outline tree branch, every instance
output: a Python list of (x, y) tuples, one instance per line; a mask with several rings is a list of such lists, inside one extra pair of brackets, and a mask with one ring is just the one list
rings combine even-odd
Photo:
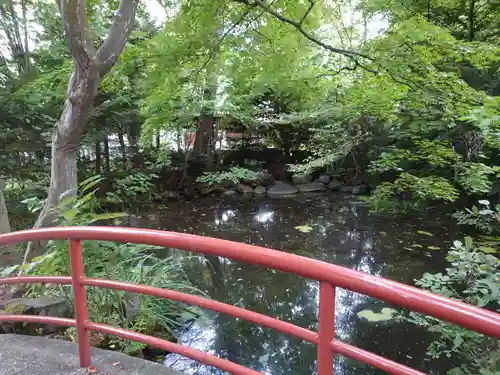
[(302, 25), (307, 17), (310, 13), (315, 5), (315, 0), (309, 0), (310, 5), (299, 22), (299, 25)]
[(243, 22), (250, 12), (250, 9), (246, 9), (236, 21), (228, 28), (217, 42), (215, 46), (211, 51), (208, 57), (199, 69), (198, 68), (195, 74), (195, 81), (198, 76), (206, 67), (216, 54), (219, 53), (222, 44), (225, 38), (238, 26)]
[(97, 53), (97, 58), (100, 65), (100, 72), (101, 76), (105, 75), (117, 61), (120, 54), (125, 46), (127, 40), (134, 27), (135, 14), (136, 12), (139, 0), (121, 0), (119, 8), (115, 13), (115, 18), (109, 30), (108, 35), (100, 47)]
[(63, 20), (66, 37), (68, 42), (68, 46), (75, 63), (79, 68), (83, 68), (94, 63), (96, 55), (95, 49), (88, 35), (88, 25), (85, 8), (85, 0), (60, 0), (58, 3)]
[(320, 40), (310, 33), (303, 28), (301, 23), (290, 19), (286, 17), (279, 12), (273, 9), (268, 5), (261, 0), (234, 0), (237, 2), (245, 4), (251, 6), (258, 6), (274, 17), (281, 22), (288, 24), (292, 26), (298, 30), (303, 36), (312, 42), (323, 48), (332, 52), (346, 56), (352, 58), (358, 57), (373, 61), (373, 59), (367, 55), (358, 52), (335, 47), (324, 42)]

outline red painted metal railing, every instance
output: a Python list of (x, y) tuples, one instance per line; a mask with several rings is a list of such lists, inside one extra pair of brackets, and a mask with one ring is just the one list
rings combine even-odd
[[(223, 313), (266, 327), (273, 329), (313, 344), (317, 345), (317, 375), (331, 375), (333, 370), (333, 354), (337, 354), (357, 360), (394, 375), (426, 375), (421, 372), (364, 350), (336, 340), (334, 334), (335, 288), (339, 287), (370, 296), (401, 307), (435, 317), (500, 339), (500, 315), (489, 311), (446, 298), (399, 283), (308, 258), (255, 246), (218, 239), (154, 230), (112, 227), (62, 227), (23, 231), (0, 235), (0, 245), (22, 242), (68, 238), (72, 277), (9, 277), (0, 279), (0, 284), (46, 283), (72, 285), (75, 304), (75, 319), (53, 317), (0, 314), (0, 321), (27, 322), (77, 327), (80, 366), (87, 367), (91, 364), (89, 337), (89, 331), (95, 331), (139, 342), (182, 355), (237, 375), (263, 375), (258, 372), (234, 363), (188, 347), (123, 329), (88, 321), (86, 308), (85, 287), (89, 286), (134, 292), (178, 301)], [(320, 285), (318, 332), (316, 332), (258, 313), (201, 297), (164, 289), (116, 281), (88, 278), (84, 274), (81, 240), (97, 240), (146, 244), (173, 248), (228, 258), (294, 274), (319, 281)]]

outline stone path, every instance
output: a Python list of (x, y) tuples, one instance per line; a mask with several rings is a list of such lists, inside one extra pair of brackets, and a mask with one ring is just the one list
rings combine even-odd
[[(27, 336), (8, 334), (1, 334), (0, 339), (0, 375), (88, 375), (88, 371), (79, 367), (78, 363), (77, 346), (70, 342), (40, 337)], [(96, 368), (95, 375), (182, 375), (181, 373), (171, 370), (159, 364), (143, 360), (120, 353), (92, 348), (92, 358), (93, 364)]]

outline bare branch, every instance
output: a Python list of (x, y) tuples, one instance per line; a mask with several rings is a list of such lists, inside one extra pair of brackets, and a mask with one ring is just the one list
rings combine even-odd
[(304, 14), (299, 23), (299, 25), (303, 26), (302, 25), (306, 19), (308, 15), (309, 15), (316, 3), (315, 4), (315, 0), (309, 0), (310, 5)]
[(254, 6), (256, 5), (260, 7), (277, 19), (282, 22), (290, 25), (294, 27), (307, 39), (323, 48), (332, 52), (344, 55), (351, 58), (358, 57), (373, 61), (373, 59), (367, 55), (358, 52), (335, 47), (324, 42), (320, 40), (308, 32), (303, 28), (301, 23), (290, 19), (286, 17), (282, 14), (272, 8), (261, 0), (252, 0), (251, 2), (246, 0), (235, 0), (235, 1), (246, 4), (250, 6)]
[(60, 12), (63, 19), (64, 27), (69, 49), (76, 64), (82, 69), (89, 65), (92, 65), (95, 61), (96, 53), (91, 40), (88, 35), (88, 24), (85, 9), (85, 0), (60, 0), (59, 3)]
[(105, 75), (110, 68), (116, 63), (120, 54), (125, 46), (127, 40), (134, 27), (135, 14), (136, 12), (139, 0), (121, 0), (119, 8), (115, 13), (115, 18), (109, 30), (108, 35), (96, 54), (100, 65), (100, 72), (101, 76)]

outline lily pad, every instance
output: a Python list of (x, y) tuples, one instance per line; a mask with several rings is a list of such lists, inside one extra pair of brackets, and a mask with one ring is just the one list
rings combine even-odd
[(307, 225), (303, 225), (301, 226), (297, 226), (294, 228), (300, 232), (304, 233), (308, 233), (312, 231), (314, 229), (311, 226)]
[(432, 237), (433, 235), (432, 233), (425, 231), (421, 230), (417, 230), (416, 234), (417, 232), (418, 234), (427, 236)]
[(395, 309), (389, 308), (383, 308), (380, 313), (377, 313), (369, 309), (363, 310), (357, 313), (358, 318), (363, 318), (369, 321), (370, 322), (376, 322), (387, 321), (392, 320), (397, 311)]
[(436, 246), (428, 246), (427, 249), (429, 250), (438, 251), (436, 250), (441, 250), (441, 248)]

